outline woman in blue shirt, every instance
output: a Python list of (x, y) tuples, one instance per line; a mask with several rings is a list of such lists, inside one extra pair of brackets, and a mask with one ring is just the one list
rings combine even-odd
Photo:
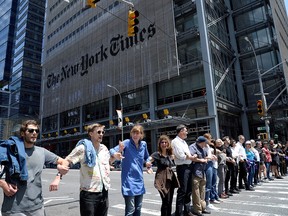
[(122, 170), (121, 174), (122, 188), (122, 194), (125, 200), (125, 216), (141, 216), (141, 211), (143, 196), (145, 193), (144, 181), (143, 176), (143, 166), (145, 162), (147, 167), (151, 167), (151, 163), (149, 161), (149, 155), (146, 142), (142, 140), (144, 137), (144, 128), (140, 125), (136, 125), (131, 129), (130, 134), (131, 138), (125, 140), (115, 147), (110, 150), (110, 154), (116, 159), (122, 159)]

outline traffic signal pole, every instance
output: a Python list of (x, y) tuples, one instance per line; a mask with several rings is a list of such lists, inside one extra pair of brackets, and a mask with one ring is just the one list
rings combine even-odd
[(262, 78), (261, 71), (260, 71), (258, 62), (256, 53), (253, 45), (249, 39), (248, 37), (243, 38), (249, 43), (253, 51), (256, 63), (258, 76), (259, 81), (259, 85), (261, 97), (263, 104), (263, 115), (265, 124), (265, 128), (268, 138), (269, 141), (270, 139), (270, 132), (269, 121), (267, 115), (267, 104), (266, 97), (264, 92)]

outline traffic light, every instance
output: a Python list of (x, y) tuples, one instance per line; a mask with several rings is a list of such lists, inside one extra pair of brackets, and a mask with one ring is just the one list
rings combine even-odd
[(135, 35), (139, 30), (138, 26), (137, 25), (139, 24), (139, 20), (136, 18), (139, 16), (139, 12), (136, 10), (130, 9), (128, 13), (128, 34), (129, 38), (131, 36), (135, 36)]
[(263, 104), (262, 100), (257, 100), (257, 112), (259, 115), (263, 115), (264, 111), (263, 108)]
[(100, 1), (101, 0), (86, 0), (86, 6), (92, 8), (96, 8), (96, 3)]

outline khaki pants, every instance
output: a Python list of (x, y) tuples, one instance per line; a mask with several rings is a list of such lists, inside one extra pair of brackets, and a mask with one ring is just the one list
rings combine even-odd
[(205, 195), (205, 191), (206, 181), (205, 176), (204, 178), (200, 178), (194, 175), (192, 177), (193, 186), (192, 184), (192, 197), (193, 207), (194, 211), (198, 213), (202, 213), (202, 211), (206, 209)]

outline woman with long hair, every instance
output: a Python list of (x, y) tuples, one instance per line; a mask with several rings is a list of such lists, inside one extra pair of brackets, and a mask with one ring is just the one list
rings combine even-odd
[(172, 204), (173, 199), (174, 189), (179, 187), (179, 183), (177, 178), (172, 168), (174, 164), (173, 160), (174, 158), (173, 151), (171, 146), (171, 142), (168, 136), (164, 135), (161, 135), (158, 141), (158, 151), (153, 153), (150, 157), (150, 162), (156, 162), (157, 170), (155, 176), (154, 187), (159, 191), (162, 201), (161, 212), (161, 216), (171, 216)]

